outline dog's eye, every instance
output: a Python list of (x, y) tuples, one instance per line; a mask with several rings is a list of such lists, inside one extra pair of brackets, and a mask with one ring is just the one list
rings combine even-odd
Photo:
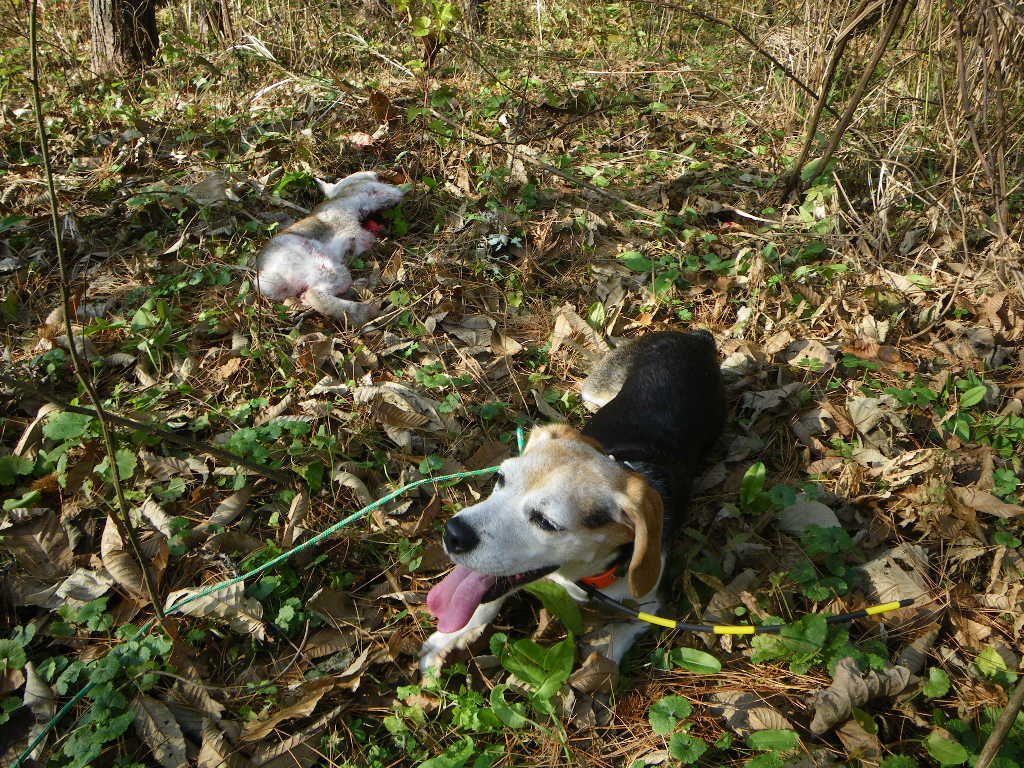
[(504, 474), (500, 472), (496, 472), (494, 478), (495, 476), (495, 488), (501, 488), (505, 483), (505, 478)]
[(538, 510), (531, 510), (529, 513), (529, 520), (531, 524), (535, 525), (541, 529), (550, 532), (562, 530), (560, 527), (553, 523)]

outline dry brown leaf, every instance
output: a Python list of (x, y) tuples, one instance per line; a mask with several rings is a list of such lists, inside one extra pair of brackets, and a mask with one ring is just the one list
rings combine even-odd
[(427, 421), (423, 423), (421, 428), (431, 431), (440, 431), (446, 429), (448, 425), (437, 409), (441, 404), (437, 401), (422, 395), (410, 388), (396, 382), (386, 382), (379, 385), (366, 385), (358, 387), (352, 392), (355, 403), (360, 404), (373, 403), (373, 407), (380, 407), (377, 401), (389, 403), (403, 413), (412, 418), (418, 415), (426, 417)]
[(259, 426), (264, 425), (276, 419), (284, 414), (291, 406), (294, 401), (294, 395), (288, 394), (273, 406), (269, 406), (260, 411), (254, 420), (254, 425)]
[(363, 674), (369, 666), (379, 660), (386, 659), (388, 651), (384, 649), (375, 650), (369, 646), (335, 678), (338, 687), (347, 690), (354, 691), (359, 688)]
[(565, 418), (550, 406), (544, 398), (542, 393), (536, 389), (531, 389), (530, 393), (540, 414), (549, 421), (554, 422), (564, 422)]
[(836, 733), (843, 745), (849, 758), (865, 766), (877, 766), (880, 762), (882, 755), (881, 743), (877, 735), (868, 732), (854, 719), (850, 719), (839, 728)]
[(287, 522), (282, 535), (282, 544), (286, 547), (291, 547), (295, 540), (296, 531), (302, 523), (309, 509), (309, 498), (305, 491), (299, 491), (293, 498), (290, 505)]
[(603, 353), (609, 352), (609, 345), (590, 325), (577, 314), (572, 305), (567, 303), (560, 307), (555, 314), (554, 328), (550, 337), (550, 349), (549, 354), (553, 356), (560, 347), (575, 336), (581, 337), (592, 351)]
[(401, 116), (400, 111), (392, 106), (391, 102), (387, 95), (380, 91), (372, 90), (369, 96), (369, 101), (372, 113), (377, 120), (382, 123), (394, 121)]
[(66, 531), (61, 525), (58, 515), (51, 509), (36, 508), (29, 510), (13, 510), (10, 514), (10, 524), (0, 528), (0, 551), (11, 552), (20, 568), (31, 575), (48, 582), (66, 576), (71, 572), (73, 556)]
[(24, 669), (26, 677), (23, 698), (23, 704), (30, 709), (37, 720), (46, 720), (53, 716), (56, 710), (56, 698), (53, 691), (50, 687), (37, 672), (32, 661), (28, 661)]
[[(265, 640), (265, 627), (262, 621), (263, 609), (259, 601), (244, 596), (244, 583), (236, 583), (188, 603), (179, 609), (181, 613), (192, 616), (225, 620), (234, 631), (240, 634), (251, 634), (258, 640)], [(199, 594), (204, 588), (194, 588), (174, 591), (168, 595), (165, 605), (165, 611), (169, 611), (174, 604), (184, 598)]]
[(507, 444), (492, 440), (481, 443), (472, 455), (466, 460), (465, 465), (468, 470), (475, 470), (497, 465), (511, 454)]
[(252, 764), (243, 757), (233, 745), (231, 740), (224, 731), (221, 723), (208, 719), (203, 721), (201, 734), (202, 738), (202, 744), (196, 760), (198, 768), (243, 768)]
[(496, 321), (481, 315), (466, 315), (457, 320), (448, 318), (441, 324), (444, 331), (461, 341), (464, 349), (471, 355), (490, 350), (493, 329)]
[(306, 608), (315, 611), (336, 625), (353, 625), (357, 626), (362, 623), (360, 614), (355, 601), (350, 594), (332, 588), (321, 588), (307, 601)]
[(139, 511), (140, 516), (149, 523), (152, 528), (167, 538), (171, 538), (174, 534), (171, 518), (156, 501), (151, 497), (147, 497)]
[(179, 679), (168, 692), (169, 699), (183, 706), (191, 709), (203, 715), (205, 719), (218, 720), (223, 716), (224, 705), (214, 699), (203, 684)]
[[(33, 662), (28, 661), (25, 668), (25, 687), (23, 695), (23, 702), (33, 714), (35, 721), (29, 730), (27, 741), (32, 742), (40, 734), (56, 711), (56, 698), (53, 691), (36, 671)], [(47, 745), (48, 738), (43, 738), (30, 755), (31, 759), (36, 760), (42, 755)]]
[(984, 302), (983, 307), (985, 315), (994, 330), (999, 333), (1008, 341), (1017, 341), (1024, 338), (1024, 316), (1017, 312), (1013, 304), (1014, 300), (1007, 291), (1000, 291), (987, 298)]
[(790, 343), (783, 353), (783, 358), (789, 365), (802, 368), (811, 368), (817, 373), (827, 373), (835, 369), (835, 353), (819, 341), (811, 339), (802, 339)]
[(115, 583), (110, 574), (103, 570), (95, 571), (79, 568), (62, 582), (55, 593), (58, 597), (87, 602), (97, 599), (107, 592)]
[(715, 714), (723, 718), (732, 730), (741, 735), (760, 730), (792, 729), (792, 726), (782, 713), (755, 694), (747, 692), (721, 692), (712, 695), (709, 709)]
[(135, 714), (133, 726), (137, 734), (150, 749), (157, 762), (165, 768), (182, 768), (187, 765), (185, 741), (180, 727), (165, 704), (144, 694), (138, 694), (132, 702), (130, 707)]
[(918, 675), (922, 671), (927, 660), (928, 655), (939, 635), (940, 629), (939, 624), (932, 624), (902, 649), (896, 661), (898, 665), (905, 667), (914, 675)]
[(212, 526), (227, 526), (240, 516), (253, 493), (253, 486), (247, 486), (232, 494), (219, 504), (208, 519), (194, 528), (195, 533), (204, 533)]
[(350, 650), (357, 640), (355, 631), (344, 632), (331, 628), (318, 631), (310, 638), (305, 648), (306, 655), (313, 659)]
[(496, 329), (492, 332), (491, 341), (491, 348), (495, 355), (504, 357), (517, 355), (523, 349), (523, 345), (511, 337), (506, 335)]
[(309, 768), (322, 757), (321, 753), (307, 745), (327, 724), (335, 721), (348, 704), (341, 704), (326, 713), (300, 732), (280, 742), (267, 742), (257, 747), (251, 755), (252, 764), (264, 768)]
[(302, 685), (300, 690), (298, 699), (295, 703), (277, 710), (264, 719), (245, 723), (240, 741), (245, 742), (258, 741), (271, 733), (278, 724), (286, 720), (305, 717), (311, 714), (323, 696), (337, 685), (337, 681), (331, 677), (322, 677)]
[[(704, 621), (717, 624), (728, 623), (733, 616), (732, 609), (742, 603), (741, 594), (750, 589), (758, 582), (758, 573), (753, 569), (747, 568), (739, 573), (726, 585), (721, 583), (713, 584), (705, 580), (715, 591), (701, 615)], [(695, 573), (699, 577), (704, 575)]]
[(850, 717), (854, 707), (860, 707), (871, 699), (895, 696), (907, 688), (914, 677), (907, 668), (893, 665), (879, 672), (873, 671), (862, 673), (856, 661), (851, 656), (838, 661), (832, 683), (828, 688), (814, 693), (810, 699), (815, 712), (809, 729), (816, 735), (822, 735)]
[(380, 399), (374, 399), (370, 405), (370, 413), (380, 423), (405, 429), (413, 429), (425, 426), (430, 422), (430, 418), (422, 414), (402, 409), (390, 402)]
[(19, 669), (6, 669), (0, 673), (0, 696), (5, 695), (21, 688), (25, 683), (25, 674)]
[(52, 403), (44, 403), (38, 410), (36, 415), (23, 432), (12, 452), (15, 455), (30, 459), (35, 458), (42, 444), (43, 434), (42, 430), (47, 416), (61, 409)]
[(912, 482), (920, 482), (921, 478), (936, 471), (945, 472), (947, 467), (946, 452), (935, 449), (918, 449), (902, 453), (887, 461), (873, 472), (881, 477), (888, 487), (894, 489), (903, 487)]
[(140, 457), (145, 474), (155, 480), (163, 482), (175, 477), (190, 478), (192, 473), (192, 469), (188, 461), (182, 458), (159, 456), (146, 451), (141, 451)]
[(573, 673), (567, 682), (582, 693), (593, 694), (598, 693), (611, 694), (617, 685), (619, 677), (619, 669), (618, 664), (599, 653), (593, 651)]
[(952, 490), (959, 501), (971, 509), (1003, 519), (1012, 519), (1024, 514), (1024, 506), (1004, 502), (992, 494), (977, 488), (969, 487), (957, 487)]
[(928, 555), (922, 547), (905, 543), (883, 553), (860, 567), (867, 576), (877, 599), (882, 602), (910, 599), (920, 600), (928, 595), (928, 588), (925, 576), (928, 565)]
[(785, 532), (798, 535), (804, 532), (812, 525), (824, 528), (835, 528), (842, 527), (834, 511), (824, 504), (801, 495), (794, 503), (779, 511), (777, 518), (779, 528)]
[(337, 471), (333, 476), (333, 481), (352, 490), (359, 504), (363, 506), (367, 506), (375, 500), (374, 496), (369, 490), (362, 479), (347, 470), (342, 469)]
[(135, 598), (139, 600), (147, 600), (148, 596), (143, 577), (142, 571), (131, 553), (126, 550), (112, 518), (108, 516), (105, 525), (101, 538), (100, 555), (104, 567), (117, 584)]
[(754, 421), (763, 413), (794, 408), (800, 405), (799, 393), (806, 387), (802, 382), (792, 382), (780, 388), (755, 392), (745, 392), (741, 398), (741, 408), (748, 413), (750, 420)]

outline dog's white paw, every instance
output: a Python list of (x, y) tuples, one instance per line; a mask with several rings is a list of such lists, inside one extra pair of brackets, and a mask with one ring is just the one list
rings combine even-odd
[(421, 646), (419, 667), (421, 676), (426, 677), (438, 673), (446, 656), (456, 646), (458, 637), (451, 633), (434, 632)]
[(466, 648), (483, 634), (484, 630), (496, 611), (487, 610), (488, 617), (486, 621), (476, 625), (472, 622), (464, 628), (456, 632), (449, 633), (435, 632), (422, 644), (420, 655), (420, 667), (421, 675), (425, 676), (431, 671), (435, 672), (440, 669), (445, 659), (451, 651)]

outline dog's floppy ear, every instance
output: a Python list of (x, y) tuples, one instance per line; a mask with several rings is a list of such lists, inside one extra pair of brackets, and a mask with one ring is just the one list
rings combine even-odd
[(631, 474), (627, 480), (624, 498), (623, 510), (625, 521), (634, 531), (634, 548), (628, 571), (628, 581), (631, 593), (637, 598), (645, 595), (657, 586), (661, 573), (661, 547), (664, 509), (661, 497), (642, 476)]
[(523, 452), (524, 454), (550, 440), (568, 440), (585, 443), (598, 450), (603, 450), (598, 442), (566, 424), (550, 424), (535, 428), (531, 431)]

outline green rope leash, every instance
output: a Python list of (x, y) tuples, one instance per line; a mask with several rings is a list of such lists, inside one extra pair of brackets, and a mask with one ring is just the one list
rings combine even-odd
[[(498, 470), (498, 465), (481, 469), (459, 472), (441, 476), (424, 478), (407, 484), (377, 500), (337, 522), (313, 537), (244, 574), (221, 582), (177, 602), (165, 611), (165, 615), (179, 614), (184, 606), (234, 585), (252, 578), (272, 568), (296, 554), (321, 542), (342, 528), (361, 519), (377, 508), (408, 491), (426, 484), (436, 484), (493, 473)], [(20, 768), (23, 763), (69, 711), (88, 694), (95, 684), (90, 680), (66, 703), (54, 715), (13, 763), (11, 768)], [(155, 619), (151, 619), (138, 629), (131, 639), (135, 640), (149, 632), (156, 624)], [(516, 433), (517, 445), (520, 453), (524, 450), (525, 439), (523, 427), (518, 427)]]

